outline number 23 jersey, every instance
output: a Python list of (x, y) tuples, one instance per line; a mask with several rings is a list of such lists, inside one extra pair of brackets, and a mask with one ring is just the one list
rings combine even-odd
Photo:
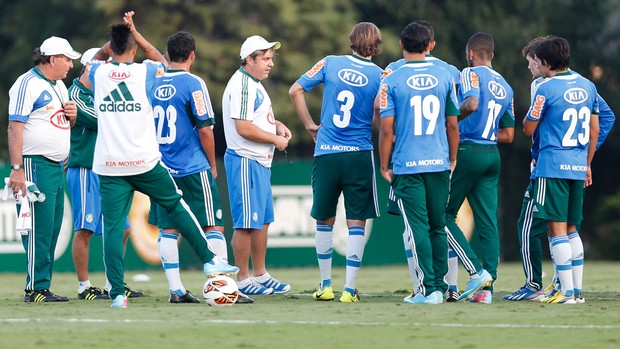
[(321, 125), (317, 135), (314, 156), (346, 152), (374, 150), (371, 139), (372, 132), (373, 106), (382, 74), (382, 69), (370, 61), (355, 55), (347, 55), (343, 56), (328, 56), (319, 61), (306, 73), (296, 80), (307, 92), (323, 82), (324, 88), (320, 121)]

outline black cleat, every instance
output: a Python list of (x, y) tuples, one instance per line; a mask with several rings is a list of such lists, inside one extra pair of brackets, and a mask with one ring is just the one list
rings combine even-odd
[(42, 290), (26, 291), (24, 298), (24, 302), (66, 302), (70, 299), (67, 297), (57, 295), (46, 289)]
[[(133, 298), (142, 297), (146, 295), (141, 291), (134, 290), (130, 289), (126, 282), (124, 284), (125, 294), (127, 298)], [(109, 298), (109, 292), (107, 289), (103, 289), (103, 294), (108, 295)]]
[(457, 302), (460, 296), (460, 293), (456, 290), (452, 289), (448, 289), (448, 290), (446, 293), (446, 301), (449, 302)]
[(110, 299), (109, 294), (105, 293), (100, 289), (92, 286), (80, 293), (78, 293), (78, 299), (86, 300), (105, 299)]
[(200, 303), (200, 300), (193, 295), (189, 290), (186, 290), (186, 292), (183, 296), (179, 296), (175, 291), (170, 294), (169, 303)]
[(238, 293), (238, 297), (236, 301), (236, 304), (250, 304), (254, 303), (254, 300), (248, 296), (240, 292)]

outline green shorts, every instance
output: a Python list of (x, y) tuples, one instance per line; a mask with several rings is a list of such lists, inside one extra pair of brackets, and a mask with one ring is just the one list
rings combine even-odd
[(341, 192), (344, 196), (346, 218), (353, 220), (364, 220), (379, 217), (379, 209), (377, 197), (374, 160), (372, 151), (361, 151), (323, 155), (314, 158), (312, 177), (313, 201), (311, 216), (318, 220), (325, 220), (335, 216), (338, 202)]
[[(189, 206), (191, 210), (197, 219), (201, 227), (214, 226), (223, 226), (224, 224), (219, 193), (216, 182), (210, 169), (201, 172), (181, 177), (173, 177), (178, 189), (182, 191), (182, 195), (184, 200)], [(167, 228), (173, 229), (177, 228), (172, 217), (167, 214), (164, 208), (158, 205), (152, 205), (148, 223), (155, 224), (160, 228), (166, 229)], [(156, 206), (155, 210), (152, 209)]]
[(584, 188), (584, 180), (574, 180), (554, 178), (537, 178), (534, 184), (535, 206), (533, 209), (533, 218), (542, 219), (547, 221), (562, 222), (578, 225), (582, 219), (582, 212)]

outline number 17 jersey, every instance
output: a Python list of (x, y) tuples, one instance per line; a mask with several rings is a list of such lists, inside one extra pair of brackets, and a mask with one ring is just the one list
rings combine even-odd
[(328, 56), (317, 63), (306, 73), (297, 80), (307, 93), (320, 83), (324, 83), (324, 88), (320, 124), (316, 142), (314, 156), (318, 156), (336, 153), (373, 150), (373, 146), (371, 141), (374, 99), (377, 93), (383, 70), (369, 60), (353, 55), (344, 56)]

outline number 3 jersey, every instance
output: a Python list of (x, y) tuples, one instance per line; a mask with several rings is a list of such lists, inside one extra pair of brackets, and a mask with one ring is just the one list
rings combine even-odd
[(142, 63), (107, 63), (93, 61), (89, 77), (94, 93), (94, 104), (98, 120), (98, 133), (94, 152), (93, 171), (98, 174), (109, 176), (124, 176), (142, 174), (154, 168), (161, 158), (156, 138), (151, 103), (151, 91), (155, 83), (156, 78), (163, 76), (165, 67), (160, 62), (146, 61)]
[(410, 61), (384, 79), (379, 92), (381, 117), (394, 117), (396, 141), (392, 158), (394, 175), (439, 172), (449, 170), (449, 149), (446, 130), (446, 116), (455, 117), (459, 115), (455, 90), (453, 79), (449, 72), (429, 62), (423, 61)]
[(314, 156), (318, 156), (336, 153), (373, 150), (371, 138), (372, 133), (373, 107), (383, 70), (369, 60), (353, 55), (344, 56), (328, 56), (318, 62), (306, 73), (297, 80), (307, 93), (319, 84), (324, 83), (324, 88), (320, 124), (316, 142)]
[(498, 144), (497, 132), (500, 127), (514, 127), (513, 98), (513, 90), (502, 76), (487, 66), (478, 66), (476, 67), (466, 68), (462, 70), (459, 92), (459, 100), (462, 101), (471, 96), (478, 98), (478, 108), (470, 115), (459, 122), (460, 142), (468, 141), (480, 144)]
[(558, 178), (576, 180), (584, 180), (586, 176), (588, 147), (590, 136), (590, 120), (591, 114), (598, 114), (599, 110), (596, 87), (588, 80), (569, 71), (544, 80), (539, 84), (533, 95), (532, 103), (527, 115), (527, 119), (540, 122), (537, 129), (539, 136), (539, 152), (537, 164), (532, 174), (533, 177)]
[(167, 71), (162, 78), (158, 79), (153, 91), (152, 103), (157, 137), (163, 162), (172, 176), (177, 177), (193, 174), (209, 169), (210, 165), (200, 142), (198, 128), (207, 127), (215, 124), (214, 114), (208, 91), (205, 83), (200, 77), (185, 71)]

